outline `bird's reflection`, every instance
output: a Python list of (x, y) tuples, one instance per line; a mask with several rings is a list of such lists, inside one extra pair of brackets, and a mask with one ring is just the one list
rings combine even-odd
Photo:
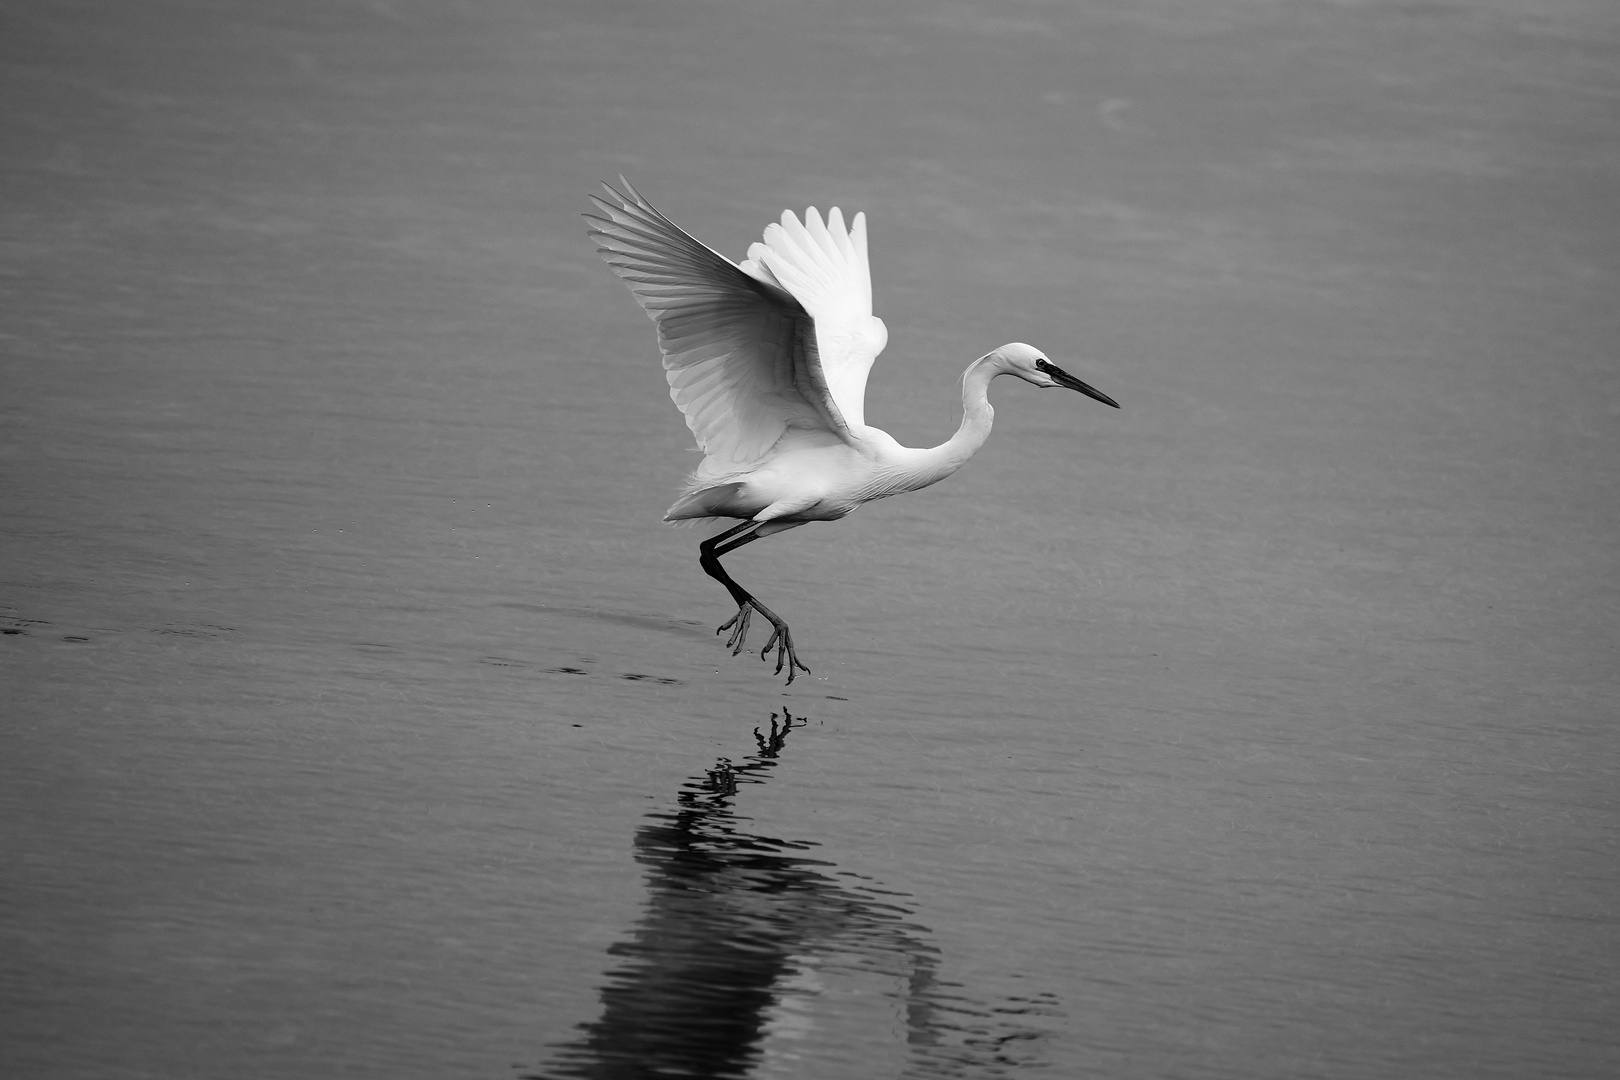
[(554, 1063), (528, 1080), (686, 1076), (718, 1078), (787, 1075), (800, 1057), (822, 1057), (816, 1000), (827, 979), (847, 975), (878, 984), (904, 1035), (884, 1029), (879, 1037), (898, 1044), (883, 1051), (904, 1061), (905, 1076), (996, 1075), (1006, 1068), (1029, 1064), (1043, 1031), (1032, 1025), (1038, 1016), (1054, 1016), (1050, 994), (1008, 999), (992, 1007), (975, 1003), (959, 985), (937, 978), (938, 952), (896, 897), (806, 854), (816, 844), (759, 835), (731, 807), (745, 787), (766, 784), (791, 734), (805, 723), (784, 711), (755, 732), (756, 750), (740, 765), (726, 758), (680, 790), (675, 808), (651, 812), (634, 837), (635, 857), (648, 869), (650, 901), (628, 939), (608, 950), (621, 963), (606, 976), (600, 1017), (581, 1025), (577, 1037), (555, 1048)]

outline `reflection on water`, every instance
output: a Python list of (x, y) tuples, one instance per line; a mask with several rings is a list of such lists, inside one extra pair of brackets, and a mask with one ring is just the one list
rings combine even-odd
[(757, 748), (741, 765), (725, 758), (681, 789), (675, 808), (651, 812), (634, 837), (635, 856), (648, 869), (648, 906), (629, 936), (608, 951), (622, 962), (606, 976), (600, 1017), (581, 1025), (578, 1037), (557, 1047), (556, 1063), (533, 1078), (730, 1077), (793, 1075), (801, 1059), (796, 1046), (825, 1059), (831, 1041), (842, 1040), (859, 1060), (893, 1057), (907, 1076), (993, 1075), (1035, 1062), (1045, 1030), (1036, 1024), (1057, 1014), (1050, 994), (979, 1005), (961, 985), (938, 978), (939, 953), (899, 898), (805, 853), (816, 844), (759, 835), (732, 809), (742, 790), (767, 783), (792, 731), (804, 725), (785, 711), (754, 732)]

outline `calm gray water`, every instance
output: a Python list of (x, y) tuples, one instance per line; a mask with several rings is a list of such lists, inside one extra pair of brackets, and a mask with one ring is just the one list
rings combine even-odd
[[(0, 16), (0, 864), (0, 1071), (8, 1077), (1230, 1077), (1600, 1077), (1620, 1073), (1619, 659), (1620, 15), (1597, 0), (756, 3), (28, 3)], [(1003, 381), (989, 447), (948, 483), (740, 551), (732, 571), (790, 621), (813, 676), (787, 687), (713, 637), (728, 599), (696, 566), (697, 533), (658, 523), (693, 456), (658, 369), (651, 327), (584, 237), (585, 193), (621, 171), (704, 241), (736, 257), (786, 205), (868, 211), (879, 309), (893, 342), (873, 374), (867, 416), (915, 446), (954, 430), (960, 367), (1004, 340), (1030, 340), (1125, 409)]]

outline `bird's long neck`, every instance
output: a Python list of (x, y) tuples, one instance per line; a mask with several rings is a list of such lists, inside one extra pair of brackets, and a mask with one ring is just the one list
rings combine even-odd
[(992, 428), (994, 412), (988, 400), (988, 386), (992, 378), (1001, 372), (987, 355), (977, 360), (965, 370), (962, 381), (963, 419), (957, 431), (947, 442), (920, 452), (918, 473), (925, 486), (951, 475), (971, 458), (985, 442)]

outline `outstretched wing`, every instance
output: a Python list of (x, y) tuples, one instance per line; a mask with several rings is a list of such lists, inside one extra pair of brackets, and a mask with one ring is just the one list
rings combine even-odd
[(671, 395), (705, 455), (721, 463), (748, 464), (765, 455), (789, 427), (828, 431), (848, 441), (849, 428), (829, 388), (818, 357), (816, 328), (804, 305), (767, 274), (752, 275), (675, 226), (620, 177), (626, 193), (604, 185), (616, 204), (591, 196), (606, 217), (588, 215), (600, 253), (655, 322)]
[(780, 223), (766, 227), (763, 243), (753, 244), (740, 268), (757, 277), (767, 277), (789, 291), (813, 319), (822, 373), (837, 408), (852, 427), (864, 426), (864, 393), (869, 370), (888, 339), (884, 324), (872, 315), (872, 296), (864, 213), (856, 213), (848, 230), (838, 207), (831, 208), (825, 223), (815, 207), (809, 207), (802, 222), (790, 211), (784, 211)]

